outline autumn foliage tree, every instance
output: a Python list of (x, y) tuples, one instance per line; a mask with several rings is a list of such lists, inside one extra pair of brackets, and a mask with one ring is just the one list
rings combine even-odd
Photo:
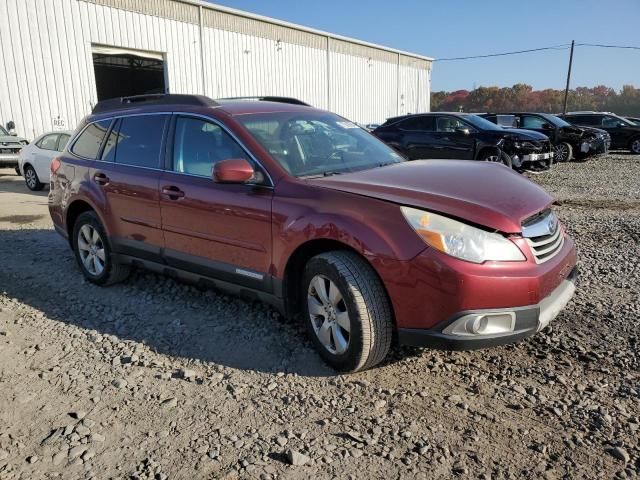
[[(557, 113), (562, 111), (564, 99), (564, 91), (551, 89), (535, 90), (529, 85), (520, 83), (509, 87), (479, 87), (471, 91), (459, 90), (452, 92), (433, 92), (431, 96), (431, 111), (499, 112), (518, 111), (531, 111)], [(618, 92), (611, 88), (602, 85), (594, 87), (578, 87), (569, 91), (568, 102), (568, 110), (575, 110), (611, 111), (621, 115), (640, 115), (640, 90), (630, 85), (626, 85)]]

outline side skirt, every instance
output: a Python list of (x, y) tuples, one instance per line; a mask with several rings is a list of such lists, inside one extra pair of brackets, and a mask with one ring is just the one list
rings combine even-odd
[[(112, 255), (114, 261), (168, 276), (189, 283), (200, 285), (206, 288), (218, 289), (227, 293), (238, 296), (246, 300), (254, 301), (256, 300), (270, 305), (279, 311), (282, 315), (286, 315), (285, 300), (273, 294), (253, 288), (247, 287), (178, 268), (146, 259), (142, 259), (138, 257), (114, 252)], [(273, 279), (274, 283), (279, 280)]]

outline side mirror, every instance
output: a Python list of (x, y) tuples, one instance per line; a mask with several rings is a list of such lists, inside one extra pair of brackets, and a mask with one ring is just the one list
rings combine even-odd
[(250, 163), (245, 159), (225, 159), (214, 164), (212, 177), (214, 182), (219, 183), (241, 184), (247, 182), (253, 178), (255, 173), (254, 169)]
[(553, 128), (553, 126), (549, 123), (546, 122), (541, 125), (542, 129), (547, 130), (552, 130)]
[(619, 122), (618, 125), (618, 127), (623, 128), (623, 127), (627, 127), (628, 126), (627, 124), (623, 122)]
[(469, 135), (470, 133), (470, 129), (460, 127), (462, 128), (457, 128), (455, 129), (456, 133), (462, 134), (465, 135)]

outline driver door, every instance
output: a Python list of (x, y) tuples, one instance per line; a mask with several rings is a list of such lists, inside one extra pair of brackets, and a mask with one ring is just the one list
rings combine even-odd
[[(475, 139), (473, 133), (476, 131), (470, 126), (453, 116), (446, 115), (436, 116), (436, 134), (437, 141), (443, 148), (443, 158), (469, 160), (474, 159)], [(468, 130), (469, 133), (463, 133), (462, 130)]]
[(168, 264), (184, 270), (264, 291), (271, 291), (272, 286), (269, 271), (271, 260), (271, 214), (272, 186), (214, 183), (212, 176), (213, 165), (220, 160), (243, 158), (247, 160), (257, 169), (261, 168), (252, 158), (220, 124), (214, 121), (186, 115), (176, 115), (173, 120), (169, 140), (167, 167), (159, 180), (162, 229), (165, 240), (164, 256)]

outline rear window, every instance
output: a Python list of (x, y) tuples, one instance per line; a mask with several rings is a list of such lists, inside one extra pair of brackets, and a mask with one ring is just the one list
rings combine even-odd
[(107, 130), (108, 130), (111, 120), (102, 120), (91, 124), (83, 131), (75, 142), (71, 150), (75, 154), (81, 157), (92, 159), (96, 159)]
[(142, 115), (121, 118), (114, 127), (105, 146), (105, 150), (103, 154), (103, 160), (112, 161), (116, 163), (149, 168), (160, 168), (160, 156), (161, 142), (168, 115)]

